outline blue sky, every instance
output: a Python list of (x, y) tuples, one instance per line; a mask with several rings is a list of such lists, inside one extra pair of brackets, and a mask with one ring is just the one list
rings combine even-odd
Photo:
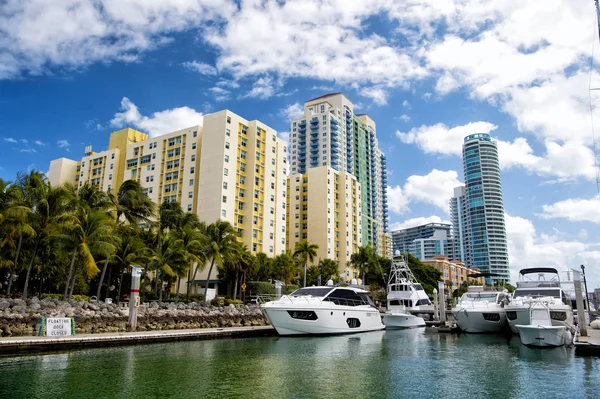
[[(553, 265), (563, 270), (586, 263), (591, 286), (600, 286), (600, 198), (597, 190), (591, 127), (589, 87), (600, 87), (597, 34), (593, 1), (554, 0), (545, 2), (450, 0), (440, 3), (433, 0), (406, 2), (374, 0), (367, 9), (362, 1), (336, 0), (268, 1), (166, 0), (153, 4), (139, 0), (76, 1), (9, 0), (0, 12), (0, 177), (12, 180), (17, 172), (32, 169), (47, 170), (50, 160), (60, 157), (81, 158), (85, 144), (102, 151), (107, 145), (109, 132), (127, 125), (156, 135), (202, 122), (202, 114), (228, 108), (248, 119), (259, 119), (284, 135), (306, 99), (341, 90), (376, 121), (380, 147), (388, 155), (391, 226), (405, 226), (424, 221), (449, 220), (446, 203), (455, 185), (462, 181), (461, 141), (469, 133), (490, 132), (499, 142), (512, 275), (522, 267)], [(593, 111), (600, 105), (600, 92), (590, 92)], [(600, 118), (594, 118), (596, 130), (600, 132)]]

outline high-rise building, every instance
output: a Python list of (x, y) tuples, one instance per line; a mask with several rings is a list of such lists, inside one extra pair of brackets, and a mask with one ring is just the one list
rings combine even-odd
[(451, 225), (444, 223), (429, 223), (423, 225), (397, 230), (391, 232), (394, 254), (397, 250), (401, 253), (409, 253), (421, 260), (430, 259), (436, 256), (444, 255), (452, 259), (454, 255), (452, 248), (451, 229)]
[(204, 115), (204, 126), (195, 126), (151, 138), (145, 134), (132, 129), (124, 129), (111, 133), (108, 149), (99, 153), (92, 152), (90, 147), (86, 148), (86, 154), (79, 162), (63, 158), (52, 161), (48, 175), (51, 184), (73, 183), (77, 189), (87, 182), (103, 189), (116, 191), (124, 180), (133, 179), (139, 181), (146, 195), (157, 204), (174, 201), (180, 203), (184, 211), (197, 213), (201, 221), (211, 223), (219, 219), (230, 222), (237, 231), (239, 239), (254, 253), (263, 252), (270, 256), (285, 252), (286, 224), (286, 203), (287, 145), (279, 138), (274, 130), (259, 121), (248, 121), (228, 110)]
[(500, 172), (497, 144), (491, 138), (490, 134), (473, 134), (465, 137), (463, 147), (463, 158), (465, 186), (455, 189), (455, 195), (451, 200), (451, 207), (455, 244), (461, 259), (465, 262), (468, 267), (478, 267), (481, 271), (495, 274), (487, 280), (491, 282), (502, 281), (509, 281), (510, 277)]
[[(350, 206), (350, 198), (356, 195), (360, 202), (357, 215), (352, 215), (352, 210), (343, 208), (338, 210), (347, 221), (340, 226), (340, 234), (333, 240), (325, 239), (328, 233), (324, 223), (316, 224), (306, 223), (308, 241), (316, 244), (333, 259), (339, 262), (341, 270), (345, 270), (345, 265), (349, 260), (350, 255), (361, 245), (371, 245), (381, 256), (390, 256), (390, 239), (386, 232), (388, 227), (386, 157), (378, 148), (375, 122), (366, 114), (355, 115), (353, 103), (342, 93), (334, 93), (310, 100), (305, 103), (303, 116), (291, 121), (290, 132), (290, 196), (294, 195), (296, 180), (309, 182), (307, 190), (312, 191), (311, 184), (324, 187), (328, 184), (335, 184), (336, 195)], [(310, 200), (305, 210), (307, 220), (323, 221), (332, 217), (323, 212), (328, 210), (316, 201)], [(302, 240), (302, 231), (297, 238), (290, 231), (288, 247), (293, 249), (296, 241)], [(332, 183), (335, 176), (348, 184)], [(344, 238), (347, 240), (346, 250), (342, 250)], [(293, 215), (294, 209), (288, 209), (288, 215)], [(289, 219), (290, 229), (293, 227), (293, 219)], [(356, 230), (353, 224), (356, 216)], [(308, 238), (309, 234), (313, 236), (315, 240)], [(310, 170), (317, 168), (320, 172)]]

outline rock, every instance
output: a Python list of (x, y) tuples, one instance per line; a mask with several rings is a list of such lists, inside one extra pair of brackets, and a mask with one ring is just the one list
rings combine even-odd
[(16, 306), (26, 307), (27, 305), (26, 301), (25, 301), (21, 299), (14, 299), (12, 304), (13, 308)]
[(26, 309), (26, 306), (13, 305), (12, 310), (13, 313), (24, 313)]
[(41, 309), (41, 305), (37, 302), (30, 304), (29, 309), (32, 311), (37, 311)]
[(3, 299), (1, 300), (0, 301), (0, 310), (3, 310), (8, 308), (12, 305), (11, 304), (8, 300)]
[(97, 311), (101, 308), (95, 304), (89, 303), (91, 304), (88, 304), (87, 308), (93, 311)]

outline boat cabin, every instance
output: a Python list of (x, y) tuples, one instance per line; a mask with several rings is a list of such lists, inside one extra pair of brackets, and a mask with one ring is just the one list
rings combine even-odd
[(337, 305), (348, 306), (357, 306), (366, 305), (376, 307), (372, 300), (368, 295), (368, 292), (360, 289), (356, 289), (348, 287), (307, 287), (294, 291), (289, 297), (314, 297), (319, 298), (323, 301), (327, 301), (332, 302)]

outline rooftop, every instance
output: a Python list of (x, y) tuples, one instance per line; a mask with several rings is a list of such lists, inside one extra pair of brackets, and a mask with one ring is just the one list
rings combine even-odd
[(349, 100), (350, 100), (344, 93), (340, 92), (335, 92), (337, 93), (331, 93), (314, 98), (305, 102), (306, 103), (321, 99), (323, 99), (329, 97), (338, 95), (342, 95), (348, 99)]

